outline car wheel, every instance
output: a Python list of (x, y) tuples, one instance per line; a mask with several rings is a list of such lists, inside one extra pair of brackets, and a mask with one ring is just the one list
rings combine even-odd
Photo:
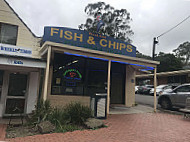
[(164, 98), (162, 99), (160, 104), (163, 109), (171, 109), (172, 107), (171, 101), (167, 98)]

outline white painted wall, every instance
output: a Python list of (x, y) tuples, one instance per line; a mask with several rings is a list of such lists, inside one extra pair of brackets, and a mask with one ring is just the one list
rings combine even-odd
[(41, 38), (39, 38), (35, 37), (32, 33), (26, 26), (17, 16), (13, 10), (8, 6), (4, 0), (0, 0), (0, 23), (5, 23), (14, 25), (18, 26), (18, 33), (16, 46), (25, 47), (33, 48), (32, 49), (32, 53), (33, 57), (40, 58), (39, 51), (40, 47), (39, 42)]
[(31, 113), (33, 109), (34, 111), (35, 107), (35, 106), (37, 102), (38, 91), (39, 81), (39, 72), (30, 72), (29, 77), (29, 84), (28, 95), (27, 100), (26, 113)]

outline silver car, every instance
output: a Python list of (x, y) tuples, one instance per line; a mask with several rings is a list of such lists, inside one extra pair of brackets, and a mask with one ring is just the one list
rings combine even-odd
[[(160, 85), (156, 87), (156, 94), (157, 96), (161, 94), (167, 89), (168, 90), (172, 90), (172, 86), (170, 85)], [(150, 91), (150, 95), (154, 95), (154, 89), (153, 87)]]
[(166, 92), (160, 96), (159, 96), (158, 100), (158, 104), (160, 104), (163, 109), (170, 109), (174, 106), (177, 107), (184, 108), (186, 104), (186, 101), (187, 97), (190, 97), (190, 84), (184, 84), (182, 85), (181, 85), (177, 87), (171, 91), (170, 92)]

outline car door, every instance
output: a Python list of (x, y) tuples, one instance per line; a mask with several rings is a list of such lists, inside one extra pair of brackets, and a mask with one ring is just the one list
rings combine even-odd
[(190, 85), (184, 85), (182, 86), (181, 86), (177, 88), (174, 90), (175, 94), (173, 94), (173, 98), (176, 106), (183, 107), (185, 107), (186, 103), (187, 96), (188, 97), (190, 97)]

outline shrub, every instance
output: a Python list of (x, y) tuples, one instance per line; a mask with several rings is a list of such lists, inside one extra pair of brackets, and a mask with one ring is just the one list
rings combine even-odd
[(70, 131), (71, 132), (77, 130), (82, 130), (82, 128), (76, 125), (68, 124), (64, 124), (66, 125), (62, 125), (61, 127), (56, 127), (56, 131), (54, 132), (66, 132)]
[(92, 113), (91, 109), (87, 106), (85, 106), (78, 102), (74, 102), (76, 103), (71, 103), (67, 105), (66, 106), (64, 110), (65, 110), (65, 120), (69, 123), (76, 125), (84, 125), (84, 123), (88, 118), (92, 117)]
[(67, 124), (67, 122), (65, 118), (65, 113), (64, 109), (59, 108), (55, 108), (55, 110), (54, 108), (48, 118), (49, 121), (57, 127), (61, 127), (63, 125)]
[(46, 101), (40, 100), (35, 107), (36, 107), (36, 110), (34, 111), (30, 120), (29, 123), (36, 124), (37, 124), (43, 121), (48, 120), (48, 118), (50, 114), (52, 111), (52, 109), (49, 101), (47, 99)]

